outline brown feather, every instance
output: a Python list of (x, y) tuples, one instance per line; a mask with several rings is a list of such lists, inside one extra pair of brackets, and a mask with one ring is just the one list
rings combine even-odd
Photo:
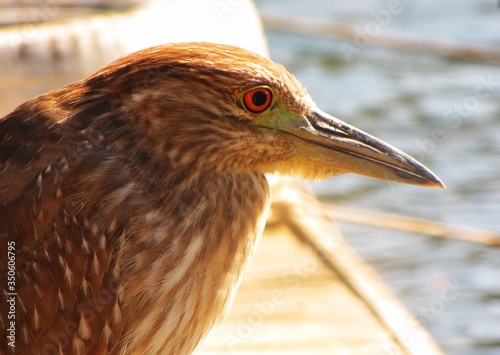
[[(7, 241), (16, 241), (16, 308), (17, 353), (105, 354), (174, 354), (189, 353), (221, 316), (229, 303), (260, 235), (269, 203), (268, 185), (259, 167), (286, 159), (293, 153), (289, 144), (280, 136), (258, 132), (247, 125), (254, 117), (241, 107), (238, 96), (255, 85), (271, 85), (283, 104), (298, 113), (308, 109), (308, 96), (295, 79), (280, 66), (266, 59), (234, 47), (199, 43), (155, 47), (132, 54), (109, 65), (87, 79), (37, 97), (23, 104), (0, 121), (0, 225), (7, 236), (0, 241), (0, 273), (6, 275)], [(0, 322), (5, 330), (9, 321), (3, 307)], [(12, 351), (3, 341), (1, 351)], [(4, 296), (9, 292), (2, 281)]]

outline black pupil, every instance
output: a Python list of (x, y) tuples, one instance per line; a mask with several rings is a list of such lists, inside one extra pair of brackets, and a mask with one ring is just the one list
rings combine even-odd
[(255, 93), (254, 94), (252, 97), (252, 103), (256, 106), (261, 106), (267, 103), (267, 96), (265, 92), (261, 91), (259, 91)]

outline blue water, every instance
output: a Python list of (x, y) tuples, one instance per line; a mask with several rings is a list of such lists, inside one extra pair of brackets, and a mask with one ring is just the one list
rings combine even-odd
[[(388, 183), (349, 174), (312, 185), (322, 200), (352, 207), (397, 213), (432, 219), (458, 225), (478, 227), (500, 232), (500, 65), (456, 60), (428, 55), (370, 47), (357, 51), (347, 60), (340, 41), (268, 30), (267, 34), (272, 58), (284, 64), (306, 87), (320, 108), (410, 153), (431, 168), (447, 185), (446, 191)], [(370, 264), (374, 266), (401, 300), (425, 325), (447, 354), (500, 354), (500, 249), (454, 240), (437, 240), (431, 237), (345, 223), (339, 223), (346, 238)], [(500, 9), (498, 1), (488, 0), (436, 1), (400, 1), (400, 12), (392, 15), (385, 29), (429, 40), (441, 39), (500, 47)], [(388, 9), (390, 1), (322, 1), (308, 2), (297, 0), (276, 1), (260, 0), (256, 3), (261, 12), (298, 16), (303, 18), (352, 24), (363, 30), (367, 24), (376, 20), (374, 15)]]

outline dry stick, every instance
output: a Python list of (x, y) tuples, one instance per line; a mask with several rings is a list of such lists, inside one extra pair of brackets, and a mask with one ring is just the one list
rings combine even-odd
[[(370, 36), (367, 34), (363, 36), (368, 37), (367, 44), (402, 50), (420, 52), (466, 60), (472, 60), (490, 62), (500, 62), (500, 50), (496, 48), (485, 45), (480, 45), (459, 43), (443, 40), (428, 40), (411, 36), (401, 33), (382, 30), (378, 34)], [(286, 16), (279, 16), (267, 14), (261, 14), (264, 25), (266, 28), (295, 33), (345, 40), (353, 42), (358, 38), (362, 32), (362, 28), (346, 24), (322, 22), (315, 20), (309, 20)], [(365, 48), (365, 42), (360, 44)]]
[(471, 227), (455, 226), (449, 225), (439, 222), (418, 218), (364, 210), (343, 207), (329, 204), (324, 204), (325, 211), (334, 219), (386, 228), (401, 230), (425, 234), (437, 237), (454, 238), (484, 244), (491, 246), (500, 246), (500, 235), (491, 231)]

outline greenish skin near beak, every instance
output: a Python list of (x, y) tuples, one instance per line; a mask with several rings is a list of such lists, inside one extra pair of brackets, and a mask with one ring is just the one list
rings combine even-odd
[(291, 113), (282, 106), (278, 106), (252, 123), (255, 128), (274, 129), (287, 138), (294, 146), (298, 155), (305, 157), (310, 161), (319, 165), (326, 165), (342, 172), (349, 172), (385, 180), (409, 184), (443, 188), (445, 186), (438, 177), (423, 165), (408, 155), (394, 147), (346, 123), (315, 108), (308, 115), (296, 115)]

